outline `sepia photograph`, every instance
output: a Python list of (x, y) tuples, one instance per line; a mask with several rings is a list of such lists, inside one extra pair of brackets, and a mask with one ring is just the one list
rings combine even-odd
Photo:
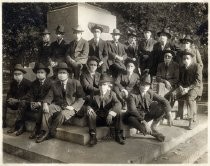
[(2, 59), (2, 96), (1, 100), (2, 110), (2, 164), (59, 164), (153, 164), (208, 164), (208, 6), (208, 1), (187, 2), (143, 2), (139, 1), (131, 2), (82, 2), (60, 1), (26, 2), (2, 1), (1, 5)]

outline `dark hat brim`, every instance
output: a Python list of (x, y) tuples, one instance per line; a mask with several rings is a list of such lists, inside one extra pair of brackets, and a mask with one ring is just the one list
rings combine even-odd
[(67, 70), (68, 73), (71, 73), (71, 69), (69, 68), (62, 67), (64, 68), (60, 67), (62, 68), (58, 67), (60, 68), (55, 68), (55, 71), (58, 72), (60, 70)]
[(66, 33), (58, 30), (57, 31), (56, 29), (56, 34), (64, 34)]
[(112, 35), (122, 35), (122, 33), (109, 33)]
[(101, 31), (102, 34), (103, 32), (104, 31), (102, 27), (96, 26), (95, 26), (91, 28), (91, 31), (93, 34), (95, 30), (98, 29)]
[(28, 73), (23, 69), (17, 68), (14, 68), (13, 72), (18, 70), (19, 71), (23, 72), (24, 74)]
[(142, 81), (141, 80), (140, 85), (152, 85), (152, 83)]
[(182, 56), (189, 55), (192, 57), (196, 56), (192, 53), (187, 51), (183, 51), (182, 54)]
[(168, 38), (171, 38), (171, 34), (163, 31), (160, 32), (157, 33), (157, 34), (159, 38), (161, 34), (165, 34)]
[(132, 59), (129, 58), (125, 60), (125, 65), (126, 67), (129, 63), (133, 63), (135, 67), (137, 66), (137, 62), (132, 60)]
[(73, 28), (72, 27), (73, 32), (84, 32), (84, 30), (80, 30)]
[(109, 83), (113, 84), (115, 82), (111, 79), (109, 80), (101, 80), (100, 79), (99, 84), (105, 83)]
[(185, 43), (183, 42), (187, 41), (191, 43), (193, 43), (193, 40), (191, 39), (180, 39), (180, 43)]
[(163, 54), (169, 53), (172, 54), (173, 58), (175, 55), (174, 51), (170, 50), (165, 50), (164, 49)]
[(48, 68), (35, 68), (31, 70), (36, 74), (38, 70), (42, 69), (46, 71), (47, 75), (48, 74), (50, 73), (50, 69)]

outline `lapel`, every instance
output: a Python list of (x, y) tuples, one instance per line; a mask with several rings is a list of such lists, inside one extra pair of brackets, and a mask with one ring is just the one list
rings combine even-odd
[(92, 45), (94, 52), (96, 48), (95, 44), (94, 39), (94, 38), (91, 40), (91, 47)]
[(93, 83), (93, 79), (90, 74), (88, 70), (87, 73), (85, 75), (88, 82), (92, 84)]
[(100, 107), (100, 102), (101, 104), (100, 95), (97, 95), (92, 98), (96, 101), (96, 102), (98, 106), (99, 109)]
[(98, 45), (99, 50), (102, 50), (103, 48), (103, 41), (100, 37)]
[(107, 92), (104, 96), (103, 102), (103, 106), (104, 108), (106, 104), (107, 106), (107, 102), (108, 104), (111, 98), (110, 94), (111, 92), (112, 91), (107, 91)]
[[(112, 43), (112, 47), (116, 53), (118, 53), (118, 49), (113, 40)], [(118, 42), (118, 46), (119, 48), (119, 44)]]
[(57, 81), (56, 86), (57, 91), (60, 97), (61, 95), (64, 99), (63, 93), (62, 95), (62, 91), (61, 82), (59, 81)]
[(94, 82), (97, 86), (100, 79), (100, 73), (96, 72), (95, 75), (95, 76)]
[(139, 101), (139, 102), (144, 109), (145, 109), (145, 105), (143, 101), (143, 98), (141, 94), (140, 94), (138, 95), (137, 96), (137, 97)]

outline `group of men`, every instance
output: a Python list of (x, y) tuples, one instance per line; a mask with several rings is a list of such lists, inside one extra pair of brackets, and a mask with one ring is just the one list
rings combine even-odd
[[(121, 144), (125, 144), (125, 139), (123, 131), (123, 123), (135, 128), (145, 135), (148, 134), (153, 136), (161, 142), (165, 140), (165, 136), (156, 129), (163, 116), (168, 119), (168, 124), (171, 126), (173, 122), (171, 115), (171, 109), (175, 100), (179, 100), (179, 110), (176, 118), (183, 118), (181, 107), (185, 101), (189, 107), (189, 124), (188, 128), (192, 129), (193, 123), (196, 119), (196, 98), (202, 95), (202, 69), (203, 65), (199, 51), (193, 46), (193, 40), (188, 36), (180, 40), (180, 48), (170, 43), (171, 36), (168, 30), (164, 29), (157, 33), (159, 40), (157, 41), (151, 38), (152, 32), (149, 28), (144, 30), (144, 40), (137, 44), (137, 35), (135, 31), (128, 33), (128, 40), (124, 45), (118, 40), (122, 34), (119, 29), (114, 29), (111, 34), (113, 39), (112, 41), (105, 41), (100, 38), (103, 28), (99, 25), (94, 25), (90, 30), (93, 34), (93, 39), (87, 41), (82, 38), (83, 30), (79, 25), (73, 28), (73, 32), (75, 39), (68, 44), (64, 41), (64, 26), (60, 25), (56, 28), (57, 40), (50, 44), (50, 33), (46, 28), (42, 33), (42, 42), (39, 47), (39, 52), (38, 59), (33, 71), (36, 75), (36, 80), (32, 82), (24, 78), (25, 70), (19, 63), (14, 67), (13, 76), (4, 106), (3, 121), (3, 126), (6, 127), (6, 111), (9, 106), (12, 109), (17, 110), (18, 114), (15, 124), (7, 133), (13, 133), (17, 136), (22, 134), (25, 130), (25, 122), (32, 114), (36, 121), (36, 125), (34, 130), (30, 136), (30, 139), (36, 139), (37, 144), (55, 136), (56, 132), (56, 128), (73, 117), (82, 117), (87, 116), (89, 129), (90, 139), (89, 145), (94, 146), (97, 142), (96, 131), (96, 127), (102, 125), (115, 126), (115, 140)], [(150, 85), (157, 83), (157, 93), (153, 92)], [(50, 72), (49, 66), (53, 68), (53, 76), (49, 78), (48, 75)], [(147, 123), (152, 120), (151, 128)]]

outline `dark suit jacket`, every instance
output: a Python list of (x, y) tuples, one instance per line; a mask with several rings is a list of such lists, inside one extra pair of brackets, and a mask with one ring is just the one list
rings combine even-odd
[(94, 40), (95, 39), (91, 39), (89, 42), (89, 56), (95, 56), (97, 57), (106, 64), (107, 64), (108, 54), (107, 44), (106, 41), (102, 40), (103, 39), (99, 39), (98, 47), (96, 47)]
[(109, 91), (108, 91), (104, 97), (105, 98), (101, 99), (100, 95), (93, 95), (86, 97), (86, 103), (87, 107), (91, 107), (97, 114), (98, 115), (102, 117), (106, 117), (109, 113), (111, 111), (116, 112), (114, 113), (119, 113), (121, 109), (121, 105), (119, 101), (116, 96), (115, 92)]
[(23, 100), (26, 100), (32, 102), (42, 102), (48, 93), (52, 85), (52, 81), (48, 78), (43, 82), (45, 83), (41, 86), (39, 81), (37, 78), (36, 80), (32, 82), (30, 90), (23, 98)]
[(153, 50), (150, 57), (150, 65), (149, 63), (150, 72), (153, 76), (156, 75), (158, 64), (164, 62), (164, 56), (163, 51), (169, 48), (172, 50), (175, 50), (174, 46), (169, 42), (168, 41), (163, 49), (162, 51), (161, 43), (160, 42), (156, 42), (158, 43), (154, 44)]
[(169, 102), (163, 97), (155, 93), (150, 90), (149, 89), (145, 95), (145, 102), (143, 102), (143, 98), (142, 98), (141, 94), (131, 94), (129, 97), (127, 105), (128, 105), (128, 114), (134, 116), (138, 118), (141, 118), (141, 112), (148, 113), (150, 110), (150, 106), (153, 101), (157, 101), (158, 103), (166, 114), (167, 114), (171, 111), (171, 107)]
[(124, 61), (127, 57), (127, 55), (125, 49), (125, 45), (121, 44), (119, 41), (118, 46), (118, 48), (115, 44), (114, 41), (109, 41), (111, 42), (107, 42), (108, 50), (108, 64), (109, 66), (115, 63), (116, 62), (115, 58), (117, 54), (118, 55), (122, 57), (123, 57), (123, 59), (122, 63), (124, 63)]
[(66, 107), (68, 105), (74, 107), (76, 111), (79, 111), (83, 105), (84, 102), (83, 101), (84, 94), (83, 89), (79, 81), (74, 79), (68, 79), (68, 81), (66, 87), (66, 94), (64, 97), (62, 91), (62, 86), (60, 81), (59, 80), (53, 83), (51, 88), (49, 92), (45, 98), (43, 102), (46, 103), (50, 104), (52, 103), (58, 105), (62, 107)]
[(119, 89), (121, 91), (123, 89), (125, 89), (129, 91), (127, 92), (131, 92), (135, 86), (139, 84), (140, 79), (138, 74), (134, 73), (131, 76), (130, 81), (128, 75), (129, 74), (120, 74), (117, 78), (115, 84)]
[(125, 50), (127, 54), (128, 58), (134, 58), (138, 59), (138, 45), (134, 46), (134, 47), (129, 44), (129, 42), (127, 42), (125, 43), (126, 49), (127, 50)]
[(86, 64), (88, 58), (89, 50), (89, 45), (87, 41), (82, 38), (77, 42), (76, 40), (71, 41), (68, 46), (68, 47), (66, 54), (66, 58), (68, 62), (71, 58), (72, 59), (81, 64)]
[(54, 41), (51, 45), (51, 58), (54, 62), (55, 61), (59, 63), (60, 62), (65, 62), (66, 58), (65, 60), (65, 55), (67, 48), (67, 47), (66, 43), (63, 39), (59, 45), (57, 41)]
[(202, 67), (198, 64), (194, 63), (192, 64), (186, 69), (183, 65), (180, 69), (179, 79), (179, 83), (177, 83), (185, 88), (190, 87), (188, 88), (193, 89), (197, 92), (198, 96), (202, 96), (203, 85), (202, 82)]
[(51, 50), (52, 48), (50, 44), (51, 43), (47, 43), (45, 46), (43, 42), (41, 42), (38, 47), (38, 60), (36, 60), (40, 63), (42, 63), (48, 66), (49, 64), (49, 59), (51, 56), (52, 52)]
[(87, 95), (95, 94), (99, 93), (99, 82), (101, 74), (97, 72), (95, 74), (94, 80), (91, 76), (89, 72), (90, 71), (85, 71), (81, 74), (80, 79), (80, 81), (83, 87), (84, 91), (86, 94)]
[(164, 62), (159, 64), (157, 70), (157, 75), (156, 75), (158, 83), (159, 82), (163, 82), (163, 80), (165, 80), (169, 81), (172, 86), (175, 87), (177, 85), (179, 78), (179, 65), (175, 62), (172, 61), (169, 65), (167, 69), (165, 68), (165, 64)]
[(13, 79), (11, 83), (10, 84), (10, 88), (7, 94), (7, 98), (5, 99), (13, 98), (18, 99), (22, 99), (22, 97), (26, 95), (30, 89), (31, 83), (32, 82), (26, 79), (24, 77), (20, 84), (19, 87), (16, 81), (14, 80)]

